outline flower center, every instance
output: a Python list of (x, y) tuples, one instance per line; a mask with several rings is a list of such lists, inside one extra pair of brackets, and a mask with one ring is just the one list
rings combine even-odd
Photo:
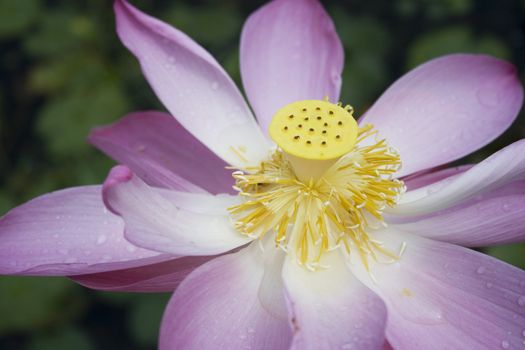
[(296, 257), (299, 262), (309, 269), (319, 268), (322, 254), (340, 247), (347, 255), (357, 251), (367, 270), (369, 259), (378, 260), (386, 256), (389, 260), (398, 259), (397, 255), (383, 248), (380, 242), (371, 239), (366, 232), (383, 225), (382, 212), (386, 206), (394, 206), (405, 188), (402, 182), (391, 177), (401, 167), (400, 156), (386, 144), (385, 140), (362, 142), (377, 133), (370, 124), (359, 128), (352, 115), (353, 108), (325, 101), (307, 100), (289, 104), (276, 113), (270, 126), (270, 135), (279, 147), (268, 160), (261, 163), (259, 167), (249, 172), (237, 171), (233, 173), (236, 183), (235, 188), (245, 200), (242, 204), (229, 208), (237, 230), (242, 234), (261, 239), (271, 233), (276, 245)]

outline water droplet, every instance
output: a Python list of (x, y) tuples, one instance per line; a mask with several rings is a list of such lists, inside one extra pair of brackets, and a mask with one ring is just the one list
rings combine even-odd
[(486, 288), (490, 289), (491, 287), (492, 289), (493, 285), (491, 282), (487, 282), (486, 284)]
[(520, 296), (517, 301), (519, 306), (523, 306), (521, 307), (525, 306), (525, 296)]
[(133, 245), (132, 246), (131, 244), (127, 246), (126, 249), (128, 252), (132, 253), (136, 251), (137, 249), (137, 247)]
[(506, 203), (502, 205), (502, 210), (505, 212), (509, 212), (511, 208), (509, 204), (507, 203)]
[(525, 328), (522, 332), (522, 334), (525, 338)]
[(484, 274), (486, 270), (486, 268), (482, 266), (480, 266), (476, 271), (477, 274)]
[(504, 349), (508, 349), (510, 347), (510, 343), (508, 341), (504, 340), (501, 343), (501, 347)]
[(495, 88), (492, 84), (481, 88), (478, 90), (477, 95), (478, 101), (483, 105), (487, 107), (494, 107), (498, 105), (500, 101), (503, 96), (501, 90), (502, 89)]
[(66, 259), (65, 262), (66, 263), (73, 263), (77, 262), (77, 258), (75, 257), (70, 257)]
[(96, 243), (97, 245), (101, 245), (105, 243), (107, 241), (107, 237), (103, 234), (102, 234), (98, 236)]
[(58, 249), (58, 252), (63, 255), (68, 255), (69, 253), (68, 249)]
[(107, 262), (111, 260), (112, 258), (111, 256), (106, 254), (105, 256), (104, 254), (101, 260), (101, 262)]
[(211, 84), (212, 91), (213, 90), (218, 90), (219, 86), (219, 83), (217, 81), (213, 81)]

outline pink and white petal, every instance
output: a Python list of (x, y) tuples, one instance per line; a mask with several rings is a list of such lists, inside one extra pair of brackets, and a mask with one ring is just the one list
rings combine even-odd
[(473, 165), (471, 164), (459, 166), (422, 172), (422, 173), (413, 174), (409, 176), (402, 179), (405, 184), (407, 191), (411, 191), (422, 187), (427, 186), (432, 184), (460, 174), (471, 168)]
[(13, 209), (0, 219), (0, 274), (43, 275), (71, 275), (101, 272), (140, 266), (168, 260), (171, 256), (137, 247), (124, 239), (124, 224), (120, 218), (107, 211), (102, 201), (102, 186), (86, 186), (66, 189), (43, 195)]
[(443, 241), (471, 247), (478, 247), (519, 242), (525, 240), (525, 180), (513, 182), (497, 189), (476, 197), (464, 203), (440, 212), (420, 217), (413, 221), (402, 224), (392, 226), (399, 230)]
[(116, 0), (114, 6), (116, 15), (117, 31), (122, 42), (139, 60), (143, 72), (156, 94), (173, 116), (191, 133), (226, 162), (237, 167), (256, 165), (268, 156), (269, 144), (257, 124), (249, 108), (241, 94), (231, 79), (209, 53), (183, 33), (164, 23), (141, 12), (123, 0)]
[(311, 271), (298, 264), (295, 258), (290, 255), (284, 266), (283, 273), (283, 278), (286, 289), (294, 335), (292, 349), (302, 350), (313, 349), (361, 349), (366, 350), (381, 349), (385, 341), (386, 307), (379, 297), (355, 278), (344, 263), (338, 252), (323, 256), (323, 261), (329, 268), (315, 271)]
[(452, 207), (473, 197), (498, 188), (515, 181), (525, 179), (525, 139), (516, 142), (495, 153), (491, 156), (458, 176), (448, 178), (433, 184), (405, 193), (395, 208), (384, 210), (388, 215), (407, 216), (423, 215)]
[(344, 57), (344, 51), (331, 19), (319, 2), (312, 0), (276, 0), (267, 4), (251, 15), (246, 22), (241, 35), (240, 52), (240, 64), (243, 82), (248, 98), (265, 133), (271, 120), (277, 110), (292, 102), (309, 99), (323, 99), (327, 97), (332, 101), (337, 101), (339, 97)]
[(220, 195), (215, 196), (207, 194), (179, 192), (165, 189), (150, 187), (124, 166), (116, 166), (111, 171), (104, 184), (103, 197), (107, 207), (113, 212), (121, 216), (125, 223), (125, 234), (127, 239), (139, 246), (158, 251), (179, 255), (213, 255), (223, 253), (247, 243), (253, 239), (237, 233), (229, 219), (227, 208), (238, 203), (238, 196)]
[(403, 176), (452, 161), (470, 153), (489, 143), (510, 126), (520, 110), (523, 99), (523, 89), (517, 76), (515, 67), (504, 61), (486, 55), (454, 54), (432, 60), (412, 70), (392, 85), (367, 112), (360, 122), (373, 124), (379, 131), (380, 137), (387, 139), (388, 143), (399, 151), (403, 164), (398, 176)]
[(98, 148), (118, 162), (127, 166), (150, 185), (190, 192), (202, 192), (207, 191), (214, 194), (231, 192), (233, 183), (231, 171), (225, 169), (226, 163), (198, 141), (170, 115), (166, 113), (153, 111), (134, 112), (127, 115), (115, 124), (94, 129), (89, 136), (89, 141)]
[(399, 260), (390, 264), (376, 264), (371, 267), (370, 274), (374, 276), (375, 283), (371, 281), (369, 274), (362, 268), (358, 275), (362, 279), (367, 279), (370, 287), (382, 297), (388, 308), (387, 339), (394, 348), (407, 350), (416, 349), (522, 349), (525, 339), (523, 333), (525, 322), (525, 271), (517, 268), (475, 251), (458, 246), (398, 232), (388, 229), (372, 236), (383, 241), (386, 248), (394, 250), (403, 242), (407, 245)]
[(196, 268), (212, 259), (216, 258), (216, 256), (206, 256), (202, 257), (182, 257), (159, 263), (133, 268), (75, 276), (69, 277), (74, 281), (86, 287), (99, 290), (110, 291), (137, 292), (173, 292), (186, 276), (188, 275)]
[[(275, 318), (263, 308), (259, 301), (259, 289), (265, 270), (265, 265), (256, 243), (238, 252), (217, 258), (199, 267), (184, 280), (175, 292), (166, 309), (161, 327), (159, 350), (184, 349), (288, 349), (292, 338), (291, 330), (286, 319)], [(274, 289), (275, 300), (273, 307), (286, 308), (284, 302), (280, 303), (280, 295), (283, 289)]]

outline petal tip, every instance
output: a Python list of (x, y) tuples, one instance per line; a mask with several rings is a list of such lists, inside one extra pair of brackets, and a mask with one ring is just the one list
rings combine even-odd
[(102, 191), (104, 204), (110, 211), (119, 216), (119, 213), (114, 209), (112, 207), (108, 200), (108, 194), (111, 189), (115, 186), (129, 181), (133, 178), (133, 174), (131, 170), (127, 167), (123, 165), (117, 165), (111, 169), (103, 185)]

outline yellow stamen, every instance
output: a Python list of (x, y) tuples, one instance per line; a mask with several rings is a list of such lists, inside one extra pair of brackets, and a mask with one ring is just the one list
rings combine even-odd
[[(338, 113), (346, 113), (351, 119), (344, 119), (344, 125), (353, 125), (351, 111), (325, 101), (302, 101), (283, 108), (276, 116), (270, 127), (270, 132), (281, 148), (274, 152), (271, 158), (249, 173), (237, 171), (233, 175), (236, 181), (235, 187), (246, 200), (242, 204), (229, 208), (239, 232), (248, 236), (261, 238), (271, 232), (274, 236), (275, 245), (294, 255), (302, 265), (310, 269), (319, 267), (322, 254), (340, 247), (347, 253), (357, 252), (364, 266), (368, 269), (370, 259), (379, 262), (396, 260), (400, 255), (386, 249), (378, 242), (371, 239), (366, 231), (384, 224), (381, 214), (386, 206), (394, 206), (405, 187), (401, 181), (392, 179), (392, 175), (400, 168), (400, 157), (383, 139), (360, 146), (362, 141), (376, 134), (372, 126), (356, 127), (354, 132), (351, 126), (345, 130), (341, 148), (310, 145), (304, 149), (294, 144), (293, 135), (288, 139), (282, 114), (287, 117), (293, 113), (303, 118), (314, 116), (324, 111), (323, 118), (342, 118)], [(310, 168), (314, 168), (324, 161), (332, 161), (331, 165), (315, 176), (299, 177), (291, 156), (300, 159)], [(288, 124), (289, 130), (297, 124)], [(317, 142), (322, 139), (311, 138)]]

